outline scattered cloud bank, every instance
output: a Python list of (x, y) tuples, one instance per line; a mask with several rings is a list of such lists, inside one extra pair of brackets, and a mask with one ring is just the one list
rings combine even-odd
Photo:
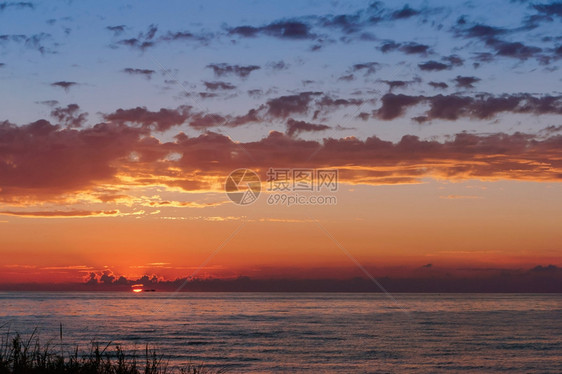
[[(555, 131), (543, 134), (512, 133), (479, 134), (459, 133), (445, 141), (425, 140), (406, 134), (397, 142), (385, 141), (374, 135), (363, 140), (352, 137), (340, 138), (327, 137), (322, 140), (303, 140), (299, 134), (325, 132), (330, 126), (295, 119), (291, 116), (308, 111), (310, 106), (325, 107), (351, 104), (346, 100), (335, 100), (316, 92), (305, 92), (270, 100), (261, 107), (242, 116), (231, 117), (199, 112), (188, 106), (152, 111), (142, 107), (118, 110), (104, 115), (105, 122), (82, 128), (86, 117), (75, 104), (64, 107), (54, 107), (51, 114), (60, 124), (43, 119), (24, 125), (18, 125), (5, 121), (0, 123), (0, 201), (5, 202), (25, 202), (90, 191), (104, 184), (112, 184), (117, 186), (160, 185), (191, 191), (219, 189), (225, 175), (238, 167), (247, 167), (262, 172), (270, 167), (328, 167), (340, 169), (342, 182), (356, 184), (416, 183), (423, 178), (454, 179), (562, 181), (562, 135)], [(559, 97), (535, 97), (528, 95), (484, 96), (474, 97), (454, 95), (416, 96), (389, 93), (383, 96), (381, 107), (372, 113), (373, 117), (389, 120), (403, 115), (407, 108), (422, 104), (430, 105), (418, 120), (423, 123), (434, 119), (489, 118), (500, 112), (531, 113), (561, 113), (561, 102)], [(286, 121), (286, 133), (273, 131), (259, 141), (239, 142), (211, 130), (216, 125), (236, 126), (260, 121), (264, 118), (276, 118)], [(170, 141), (161, 141), (153, 135), (186, 124), (206, 131), (200, 135), (189, 136), (180, 131)]]
[[(98, 272), (89, 272), (82, 283), (0, 284), (0, 290), (33, 290), (130, 291), (134, 288), (168, 292), (180, 291), (185, 292), (376, 292), (382, 292), (380, 288), (370, 280), (362, 277), (310, 278), (252, 278), (245, 276), (230, 278), (179, 278), (172, 280), (166, 280), (156, 275), (146, 275), (132, 280), (108, 270)], [(496, 293), (501, 292), (512, 293), (557, 293), (562, 285), (562, 269), (554, 265), (539, 265), (529, 269), (488, 269), (484, 268), (462, 269), (448, 269), (437, 267), (431, 264), (427, 264), (402, 275), (390, 276), (382, 275), (377, 277), (380, 284), (389, 292), (461, 292)], [(87, 267), (75, 267), (76, 271), (87, 272)], [(152, 264), (157, 267), (162, 264)]]

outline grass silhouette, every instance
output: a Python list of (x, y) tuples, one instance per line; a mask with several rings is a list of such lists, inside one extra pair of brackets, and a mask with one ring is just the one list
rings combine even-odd
[(36, 328), (27, 340), (21, 337), (19, 333), (12, 334), (8, 331), (0, 340), (0, 374), (52, 374), (67, 373), (90, 374), (168, 374), (176, 373), (183, 374), (218, 374), (224, 371), (206, 368), (202, 365), (194, 365), (189, 363), (182, 367), (170, 369), (163, 355), (157, 353), (156, 349), (151, 349), (147, 344), (142, 355), (138, 357), (136, 352), (126, 353), (119, 344), (108, 343), (104, 345), (92, 342), (89, 352), (79, 353), (78, 346), (71, 352), (65, 355), (63, 351), (62, 336), (62, 324), (60, 330), (60, 351), (57, 352), (57, 347), (49, 344), (40, 345)]

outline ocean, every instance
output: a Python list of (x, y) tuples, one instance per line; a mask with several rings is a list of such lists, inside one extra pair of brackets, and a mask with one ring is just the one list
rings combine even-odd
[(147, 343), (157, 348), (172, 368), (184, 362), (201, 363), (210, 368), (221, 368), (231, 373), (286, 372), (336, 373), (481, 372), (497, 371), (529, 373), (562, 373), (562, 294), (394, 294), (393, 299), (383, 294), (293, 293), (289, 294), (265, 293), (69, 293), (0, 292), (0, 332), (16, 331), (27, 337), (37, 327), (40, 341), (59, 348), (59, 325), (63, 326), (62, 350), (69, 352), (77, 346), (87, 352), (92, 341), (103, 343), (114, 342), (142, 353)]

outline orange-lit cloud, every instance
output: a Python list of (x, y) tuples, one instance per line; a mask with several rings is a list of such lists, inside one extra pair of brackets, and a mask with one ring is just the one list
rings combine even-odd
[[(20, 127), (6, 122), (0, 125), (0, 137), (3, 143), (0, 149), (0, 198), (3, 202), (16, 204), (22, 201), (42, 201), (79, 193), (94, 194), (101, 202), (128, 198), (122, 191), (135, 186), (163, 186), (188, 191), (205, 191), (220, 190), (225, 177), (233, 168), (246, 167), (257, 170), (264, 176), (268, 167), (292, 167), (339, 168), (341, 182), (355, 184), (379, 184), (416, 183), (427, 177), (438, 179), (454, 179), (562, 181), (562, 136), (556, 134), (546, 138), (521, 133), (509, 134), (476, 135), (461, 133), (446, 141), (422, 140), (414, 136), (405, 136), (397, 143), (382, 140), (374, 136), (361, 140), (352, 137), (339, 139), (327, 138), (320, 142), (297, 139), (275, 131), (259, 141), (238, 143), (223, 135), (210, 132), (192, 138), (180, 132), (171, 142), (163, 142), (153, 137), (144, 124), (158, 121), (150, 116), (139, 126), (117, 123), (102, 123), (86, 129), (61, 128), (44, 120)], [(216, 205), (221, 203), (175, 202), (164, 200), (148, 204), (193, 207)], [(107, 194), (96, 192), (103, 186), (114, 186)], [(175, 122), (165, 114), (162, 127)], [(100, 212), (79, 212), (74, 215), (104, 214)], [(73, 213), (58, 212), (51, 215), (72, 215)], [(170, 159), (171, 154), (179, 156)]]
[(0, 215), (5, 215), (22, 217), (39, 218), (78, 218), (82, 217), (105, 216), (114, 216), (120, 213), (118, 210), (106, 211), (80, 211), (72, 210), (70, 211), (6, 211), (0, 211)]

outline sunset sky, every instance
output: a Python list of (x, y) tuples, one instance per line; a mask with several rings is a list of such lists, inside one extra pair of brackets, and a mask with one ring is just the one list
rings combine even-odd
[[(20, 283), (116, 282), (121, 276), (133, 281), (146, 275), (163, 281), (187, 277), (318, 278), (380, 277), (429, 276), (481, 276), (491, 271), (526, 271), (537, 266), (562, 266), (562, 73), (562, 2), (496, 1), (420, 1), (416, 2), (318, 1), (271, 2), (265, 1), (80, 2), (0, 1), (0, 285)], [(329, 205), (268, 205), (267, 174), (268, 169), (338, 170), (338, 190), (299, 194), (336, 196), (337, 203)], [(262, 180), (261, 194), (253, 204), (237, 205), (225, 194), (225, 182), (231, 171), (242, 168), (254, 170)]]

